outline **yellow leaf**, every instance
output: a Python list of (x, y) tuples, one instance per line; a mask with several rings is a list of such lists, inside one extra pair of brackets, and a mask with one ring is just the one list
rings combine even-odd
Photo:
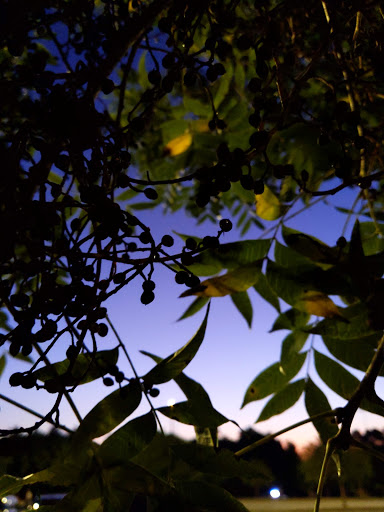
[(184, 297), (194, 295), (201, 297), (222, 297), (233, 293), (245, 291), (256, 283), (259, 277), (256, 268), (260, 271), (260, 262), (259, 261), (240, 267), (221, 276), (215, 277), (205, 280), (198, 286), (186, 291), (179, 296)]
[(327, 318), (337, 318), (347, 323), (350, 323), (343, 315), (339, 307), (325, 294), (321, 292), (315, 291), (305, 291), (299, 299), (295, 305), (296, 308), (304, 311), (310, 314), (315, 316), (319, 316)]
[(184, 152), (189, 148), (192, 143), (192, 136), (188, 131), (186, 133), (171, 140), (167, 144), (164, 149), (164, 154), (171, 156), (176, 156)]
[(256, 212), (259, 217), (265, 220), (270, 221), (275, 220), (280, 217), (281, 213), (281, 205), (278, 198), (276, 196), (266, 185), (262, 194), (256, 196)]

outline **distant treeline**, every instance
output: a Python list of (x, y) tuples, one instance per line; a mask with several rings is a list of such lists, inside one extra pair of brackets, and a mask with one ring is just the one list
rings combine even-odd
[[(285, 449), (278, 440), (273, 440), (244, 455), (244, 459), (256, 463), (255, 468), (259, 467), (262, 476), (254, 479), (252, 483), (242, 481), (238, 478), (231, 478), (224, 483), (225, 487), (238, 497), (267, 496), (271, 487), (278, 487), (283, 494), (293, 497), (313, 496), (315, 493), (325, 447), (317, 445), (309, 445), (300, 459), (294, 445), (290, 443)], [(66, 450), (69, 449), (69, 438), (54, 429), (47, 435), (36, 433), (29, 436), (23, 435), (0, 439), (0, 470), (2, 474), (6, 473), (22, 476), (44, 469), (54, 461), (64, 458)], [(384, 492), (384, 482), (380, 476), (384, 474), (384, 462), (361, 449), (353, 448), (339, 454), (341, 462), (342, 472), (341, 477), (337, 476), (336, 464), (331, 465), (324, 491), (324, 496), (382, 496)], [(235, 452), (262, 438), (262, 435), (251, 429), (243, 432), (237, 441), (221, 439), (218, 450), (228, 450)], [(384, 455), (384, 433), (374, 429), (363, 434), (354, 433), (354, 437), (363, 443), (368, 444)], [(61, 491), (60, 487), (54, 487), (40, 484), (38, 489), (34, 489), (35, 493)], [(175, 442), (185, 442), (175, 438)]]

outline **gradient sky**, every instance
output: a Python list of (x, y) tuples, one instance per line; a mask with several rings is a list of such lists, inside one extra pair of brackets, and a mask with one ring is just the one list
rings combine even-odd
[[(288, 331), (269, 332), (277, 313), (251, 289), (250, 295), (254, 309), (253, 326), (250, 330), (228, 297), (213, 299), (205, 339), (195, 358), (186, 369), (185, 373), (202, 384), (210, 395), (214, 407), (227, 417), (239, 423), (242, 428), (251, 427), (269, 398), (248, 405), (240, 410), (245, 391), (253, 379), (266, 367), (279, 360), (281, 343)], [(204, 309), (192, 317), (180, 322), (176, 322), (194, 298), (177, 298), (185, 287), (175, 284), (172, 272), (159, 266), (154, 274), (156, 298), (152, 304), (145, 306), (140, 303), (141, 280), (134, 283), (110, 299), (108, 310), (110, 317), (124, 341), (139, 374), (143, 376), (153, 365), (152, 361), (138, 351), (145, 350), (164, 357), (181, 347), (193, 336), (203, 319)], [(346, 217), (330, 207), (315, 205), (311, 210), (288, 221), (287, 225), (314, 235), (332, 246), (342, 232)], [(160, 240), (162, 235), (176, 231), (192, 235), (216, 235), (217, 229), (213, 224), (196, 227), (193, 219), (188, 218), (182, 213), (164, 216), (149, 210), (139, 217), (150, 225), (156, 240)], [(42, 390), (38, 392), (8, 387), (8, 377), (15, 371), (26, 371), (25, 363), (13, 360), (7, 366), (2, 378), (2, 393), (43, 414), (48, 411), (55, 397)], [(106, 388), (100, 380), (81, 386), (72, 394), (82, 417), (103, 397), (116, 388)], [(260, 433), (268, 433), (284, 428), (307, 417), (302, 398), (294, 407), (285, 413), (255, 426)], [(32, 416), (1, 400), (1, 428), (10, 428), (18, 426), (30, 426), (35, 420)], [(318, 439), (312, 425), (306, 425), (281, 436), (278, 440), (294, 442), (299, 448)], [(373, 428), (384, 429), (384, 419), (367, 412), (358, 412), (353, 428), (362, 431)], [(155, 407), (164, 406), (170, 397), (181, 402), (185, 397), (174, 383), (159, 386), (161, 395), (153, 400)], [(194, 437), (193, 427), (185, 426), (161, 416), (163, 429), (188, 438)], [(63, 403), (59, 421), (71, 428), (76, 428), (77, 421), (67, 405)], [(353, 197), (348, 190), (330, 200), (332, 204), (350, 205)], [(220, 428), (220, 435), (235, 438), (240, 430), (229, 422)], [(111, 330), (107, 337), (100, 340), (99, 348), (109, 349), (117, 345)], [(321, 384), (333, 408), (346, 403)], [(55, 347), (51, 357), (52, 361), (63, 359), (66, 346), (59, 343)], [(133, 376), (128, 364), (122, 356), (120, 366), (128, 378)], [(235, 230), (223, 236), (222, 243), (237, 240), (238, 235)], [(245, 239), (259, 238), (261, 232), (256, 228), (251, 228)], [(147, 413), (148, 407), (144, 399), (134, 416)], [(329, 355), (320, 338), (316, 337), (315, 348)], [(317, 384), (321, 383), (315, 376), (313, 365), (310, 360), (310, 375)], [(377, 392), (384, 391), (383, 383), (378, 381)], [(351, 373), (361, 378), (363, 373), (350, 369)], [(353, 225), (353, 218), (346, 233), (347, 238)], [(305, 376), (305, 366), (300, 372), (299, 377)]]

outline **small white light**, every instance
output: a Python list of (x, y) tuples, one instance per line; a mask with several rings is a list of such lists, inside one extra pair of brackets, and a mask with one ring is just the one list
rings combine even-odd
[(176, 401), (174, 398), (171, 398), (167, 400), (167, 406), (171, 407), (175, 405)]
[(7, 503), (8, 499), (7, 501), (7, 497), (3, 497), (2, 499), (1, 497), (1, 501), (3, 504)]
[(272, 499), (278, 499), (281, 495), (280, 490), (277, 488), (272, 488), (269, 493)]
[(39, 509), (40, 506), (39, 503), (35, 503), (32, 505), (32, 509), (35, 510)]

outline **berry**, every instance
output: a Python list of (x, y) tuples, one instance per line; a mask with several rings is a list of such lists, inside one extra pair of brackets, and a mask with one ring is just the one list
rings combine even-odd
[(157, 70), (154, 69), (148, 73), (148, 78), (149, 82), (153, 85), (159, 85), (161, 81), (161, 73)]
[(147, 290), (143, 292), (140, 298), (141, 303), (145, 305), (147, 305), (151, 303), (155, 298), (153, 291)]
[(186, 280), (188, 279), (189, 275), (187, 272), (182, 270), (183, 271), (178, 271), (175, 276), (175, 280), (177, 284), (185, 284)]
[(163, 245), (167, 247), (172, 247), (174, 243), (174, 240), (172, 236), (168, 235), (164, 235), (162, 238), (161, 242), (162, 244)]
[(158, 198), (158, 194), (155, 189), (151, 188), (148, 188), (144, 189), (144, 194), (147, 198), (151, 200), (155, 200)]
[(21, 385), (24, 378), (24, 375), (18, 371), (10, 376), (9, 381), (10, 386), (15, 387), (19, 386)]
[(103, 384), (108, 387), (113, 386), (114, 382), (112, 378), (108, 377), (104, 377), (103, 380)]
[(340, 236), (342, 237), (339, 237), (336, 243), (337, 247), (342, 248), (343, 248), (347, 245), (347, 241), (344, 236)]
[(211, 119), (208, 123), (208, 126), (210, 131), (214, 131), (216, 128), (216, 123), (215, 119)]
[(99, 336), (103, 337), (107, 336), (108, 332), (108, 326), (106, 324), (102, 323), (101, 323), (99, 324), (98, 325), (98, 329), (97, 331)]
[(254, 193), (257, 195), (259, 195), (263, 193), (265, 188), (264, 186), (264, 182), (261, 180), (256, 180), (254, 183)]
[(227, 126), (226, 122), (225, 121), (221, 119), (217, 119), (216, 121), (216, 125), (219, 130), (224, 130)]
[(148, 244), (150, 243), (152, 238), (151, 237), (150, 233), (147, 231), (143, 231), (139, 236), (139, 238), (140, 242), (144, 244)]
[(157, 388), (151, 388), (153, 389), (149, 390), (149, 395), (154, 398), (158, 396), (159, 396), (160, 392), (161, 391)]
[(197, 244), (196, 240), (190, 237), (186, 239), (185, 243), (185, 247), (189, 250), (195, 250), (197, 248)]
[(72, 360), (76, 359), (76, 358), (78, 354), (79, 353), (77, 348), (73, 345), (69, 346), (66, 352), (66, 356), (68, 360)]
[(309, 175), (308, 171), (306, 171), (305, 169), (301, 171), (301, 178), (304, 183), (307, 183), (309, 179)]
[(156, 286), (155, 282), (149, 279), (144, 281), (143, 280), (142, 287), (144, 291), (152, 291), (154, 290)]
[(188, 276), (185, 282), (186, 286), (191, 287), (189, 288), (194, 288), (200, 285), (200, 280), (196, 275), (192, 274)]
[(254, 187), (254, 180), (252, 176), (248, 174), (249, 175), (242, 175), (240, 179), (240, 183), (242, 187), (246, 190), (252, 190)]
[(227, 232), (231, 231), (232, 227), (232, 222), (228, 219), (222, 219), (219, 224), (220, 228), (223, 232)]
[(117, 383), (121, 383), (124, 379), (125, 377), (123, 372), (119, 371), (115, 376), (115, 379)]
[(204, 248), (217, 248), (219, 245), (219, 241), (217, 237), (209, 236), (205, 236), (203, 239), (203, 244)]
[(104, 79), (101, 85), (101, 91), (106, 95), (107, 95), (113, 92), (115, 85), (113, 81), (109, 79)]

